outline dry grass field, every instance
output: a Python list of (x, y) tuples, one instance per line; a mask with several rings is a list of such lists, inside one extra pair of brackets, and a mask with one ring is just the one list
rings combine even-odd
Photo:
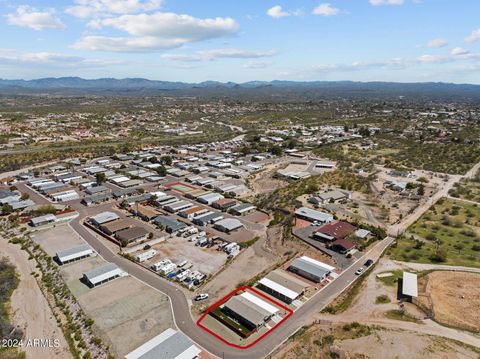
[(420, 303), (428, 308), (433, 309), (434, 319), (440, 323), (453, 327), (469, 330), (475, 332), (480, 332), (480, 274), (475, 273), (435, 271), (420, 279), (420, 287), (425, 290), (424, 294), (419, 297)]

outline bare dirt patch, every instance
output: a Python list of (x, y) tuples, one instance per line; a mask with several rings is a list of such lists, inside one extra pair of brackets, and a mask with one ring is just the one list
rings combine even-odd
[(338, 358), (367, 358), (398, 359), (414, 359), (467, 358), (477, 359), (480, 351), (475, 348), (462, 345), (450, 340), (433, 336), (419, 334), (414, 332), (365, 326), (357, 323), (338, 326), (316, 325), (299, 332), (280, 349), (273, 357), (277, 359)]
[(53, 340), (58, 339), (60, 343), (59, 347), (54, 349), (29, 346), (21, 349), (26, 353), (26, 358), (39, 358), (68, 359), (73, 357), (61, 330), (58, 326), (52, 312), (35, 279), (30, 273), (34, 271), (36, 262), (32, 260), (28, 260), (28, 256), (27, 252), (22, 251), (18, 245), (10, 244), (4, 239), (0, 237), (0, 253), (7, 256), (11, 262), (15, 264), (20, 280), (18, 287), (13, 293), (11, 300), (12, 322), (24, 331), (24, 339), (49, 339)]
[(286, 167), (285, 163), (280, 164), (272, 164), (268, 165), (260, 172), (254, 175), (250, 181), (249, 186), (254, 195), (272, 192), (277, 189), (287, 186), (288, 182), (274, 177), (277, 171), (282, 168)]
[(421, 305), (431, 310), (436, 321), (449, 326), (465, 329), (478, 333), (480, 330), (480, 274), (475, 273), (435, 271), (420, 279), (420, 291), (419, 300)]

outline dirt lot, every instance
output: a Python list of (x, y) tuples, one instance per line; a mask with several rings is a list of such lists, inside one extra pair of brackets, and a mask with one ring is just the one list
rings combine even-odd
[(79, 236), (70, 226), (66, 225), (60, 225), (54, 228), (46, 230), (34, 232), (32, 239), (42, 247), (50, 256), (54, 256), (58, 251), (68, 249), (86, 243)]
[(419, 299), (421, 303), (429, 308), (433, 308), (434, 319), (439, 322), (446, 325), (468, 330), (479, 333), (480, 329), (480, 274), (472, 273), (464, 273), (437, 271), (431, 273), (420, 279), (420, 288), (424, 290), (419, 293)]
[(273, 358), (279, 359), (344, 358), (371, 358), (394, 359), (415, 359), (466, 358), (477, 359), (480, 352), (478, 349), (464, 345), (460, 345), (450, 340), (438, 337), (418, 334), (414, 332), (371, 327), (360, 325), (347, 324), (342, 326), (336, 326), (316, 325), (306, 330), (298, 332), (294, 339), (288, 341)]
[(43, 358), (62, 359), (67, 359), (72, 358), (68, 345), (61, 330), (57, 325), (55, 318), (46, 300), (37, 284), (35, 279), (30, 273), (34, 271), (36, 262), (32, 260), (28, 260), (28, 256), (27, 252), (21, 250), (18, 245), (10, 244), (4, 239), (0, 237), (0, 252), (3, 256), (7, 256), (16, 266), (16, 271), (19, 275), (20, 281), (18, 286), (11, 298), (11, 307), (13, 323), (21, 328), (24, 332), (24, 339), (58, 339), (61, 346), (57, 349), (27, 347), (23, 349), (25, 351), (27, 359)]
[(270, 164), (264, 167), (262, 171), (256, 174), (251, 178), (248, 186), (250, 190), (247, 195), (256, 195), (274, 191), (279, 188), (285, 187), (289, 182), (279, 179), (273, 178), (277, 170), (287, 167), (285, 162), (280, 164)]

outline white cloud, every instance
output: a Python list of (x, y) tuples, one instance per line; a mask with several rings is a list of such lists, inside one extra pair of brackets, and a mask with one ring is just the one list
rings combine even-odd
[(79, 49), (101, 51), (140, 52), (156, 51), (178, 47), (188, 43), (234, 35), (238, 30), (238, 24), (231, 18), (213, 18), (201, 19), (186, 15), (181, 15), (173, 13), (156, 12), (152, 14), (124, 15), (117, 17), (93, 20), (89, 23), (90, 27), (99, 29), (105, 27), (109, 27), (126, 32), (129, 36), (112, 37), (89, 35), (80, 39), (73, 47)]
[(418, 57), (415, 59), (420, 63), (443, 63), (451, 61), (451, 58), (447, 56), (425, 54)]
[(27, 6), (19, 6), (15, 13), (7, 14), (6, 16), (8, 24), (23, 27), (27, 27), (39, 31), (45, 29), (62, 29), (66, 28), (59, 18), (55, 16), (55, 9), (48, 9), (43, 11), (39, 11), (33, 7)]
[(478, 30), (471, 31), (473, 32), (468, 36), (465, 38), (465, 42), (469, 43), (473, 43), (479, 41), (480, 39), (480, 29), (476, 29)]
[(370, 4), (375, 6), (386, 5), (402, 5), (404, 2), (404, 0), (369, 0), (369, 2)]
[(430, 48), (439, 48), (444, 47), (448, 45), (448, 41), (444, 39), (438, 38), (440, 39), (434, 39), (427, 42), (427, 47)]
[(214, 49), (210, 50), (198, 51), (192, 55), (174, 54), (166, 54), (162, 55), (162, 58), (173, 61), (187, 62), (204, 61), (208, 61), (213, 60), (219, 58), (257, 58), (270, 57), (275, 56), (277, 52), (273, 50), (261, 51), (254, 51), (238, 49)]
[(459, 56), (468, 55), (470, 52), (467, 50), (460, 47), (456, 47), (451, 50), (450, 54), (454, 56)]
[(243, 64), (243, 66), (241, 67), (248, 69), (262, 69), (267, 67), (271, 65), (272, 64), (271, 62), (257, 61), (248, 61), (247, 63)]
[(117, 60), (107, 60), (87, 59), (83, 57), (68, 54), (45, 52), (18, 52), (14, 50), (4, 49), (0, 49), (0, 64), (17, 65), (36, 65), (60, 67), (69, 67), (73, 68), (84, 67), (93, 67), (108, 66), (121, 63)]
[(340, 13), (340, 9), (332, 7), (330, 3), (322, 3), (317, 6), (317, 7), (313, 9), (312, 13), (315, 15), (326, 16), (331, 16), (336, 15)]
[(277, 5), (267, 10), (267, 15), (273, 18), (277, 18), (286, 17), (292, 15), (288, 12), (284, 11), (280, 5)]
[(125, 14), (131, 14), (146, 11), (151, 11), (160, 8), (162, 4), (162, 0), (75, 0), (75, 6), (72, 6), (66, 9), (66, 13), (79, 18), (102, 17), (112, 14), (120, 15)]

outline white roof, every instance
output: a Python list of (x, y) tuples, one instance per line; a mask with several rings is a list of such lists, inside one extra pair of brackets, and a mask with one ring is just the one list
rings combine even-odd
[(87, 244), (83, 244), (83, 245), (78, 246), (57, 252), (57, 257), (61, 263), (68, 261), (88, 255), (93, 254), (93, 251), (91, 247)]
[(267, 278), (264, 278), (259, 281), (260, 284), (262, 284), (267, 287), (272, 289), (277, 292), (280, 293), (288, 298), (292, 300), (296, 299), (299, 295), (301, 293), (297, 293), (292, 290), (285, 287)]
[(116, 213), (107, 211), (98, 214), (92, 217), (91, 216), (91, 220), (97, 222), (95, 223), (101, 224), (109, 222), (120, 218), (119, 217)]
[(333, 219), (333, 215), (326, 213), (318, 211), (305, 207), (301, 207), (295, 211), (295, 214), (298, 215), (304, 216), (311, 219), (316, 220), (323, 222), (332, 221)]
[(198, 357), (201, 351), (186, 335), (171, 328), (169, 328), (157, 336), (153, 338), (125, 356), (125, 359), (156, 359), (160, 358), (165, 359), (190, 359)]
[(241, 296), (260, 307), (264, 309), (272, 314), (278, 312), (278, 308), (272, 305), (258, 297), (248, 292), (245, 292), (241, 294)]
[(116, 264), (112, 263), (107, 263), (100, 267), (95, 268), (85, 273), (84, 272), (84, 276), (94, 285), (103, 281), (114, 277), (123, 275), (124, 273)]
[(303, 256), (299, 258), (302, 259), (317, 266), (321, 267), (330, 271), (332, 271), (336, 268), (334, 267), (329, 265), (311, 258), (306, 256)]
[(363, 238), (369, 235), (371, 232), (365, 229), (358, 229), (355, 233), (356, 236), (362, 238)]
[(417, 274), (407, 272), (403, 272), (402, 293), (402, 294), (407, 295), (413, 297), (417, 297), (418, 295), (417, 278)]
[(197, 199), (201, 200), (210, 201), (218, 199), (220, 199), (224, 198), (221, 194), (215, 193), (209, 193), (204, 195), (203, 195), (197, 198)]
[(112, 178), (111, 177), (111, 181), (117, 183), (125, 182), (130, 180), (130, 178), (125, 176), (120, 176), (122, 177)]

